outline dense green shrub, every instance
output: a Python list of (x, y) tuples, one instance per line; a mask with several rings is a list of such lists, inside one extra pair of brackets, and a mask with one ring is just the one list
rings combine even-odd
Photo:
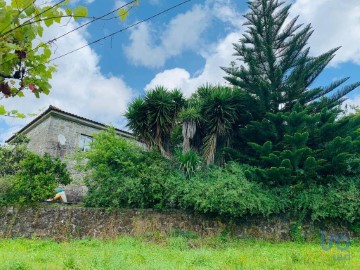
[(186, 178), (190, 178), (192, 176), (198, 171), (200, 170), (204, 163), (202, 159), (195, 151), (191, 149), (187, 152), (183, 153), (181, 149), (177, 149), (176, 154), (176, 159), (180, 169), (182, 170)]
[(65, 185), (70, 183), (71, 179), (64, 163), (62, 163), (58, 158), (52, 159), (47, 153), (42, 157), (32, 153), (28, 153), (25, 159), (20, 162), (20, 168), (15, 177), (12, 188), (10, 189), (8, 194), (11, 203), (29, 204), (39, 202), (51, 197), (53, 197), (55, 188), (60, 184)]
[(162, 203), (165, 191), (163, 184), (168, 174), (172, 172), (172, 168), (168, 161), (162, 158), (160, 154), (154, 151), (147, 152), (135, 143), (117, 136), (113, 129), (94, 135), (94, 140), (89, 151), (84, 153), (79, 153), (80, 157), (85, 159), (86, 163), (83, 169), (88, 169), (90, 173), (86, 177), (85, 181), (89, 189), (88, 195), (85, 202), (87, 206), (116, 208), (117, 207), (162, 207)]
[(335, 219), (344, 220), (351, 223), (360, 218), (360, 179), (357, 177), (337, 177), (334, 181), (326, 185), (317, 185), (313, 184), (306, 187), (299, 187), (292, 190), (290, 196), (292, 203), (289, 208), (294, 213), (303, 214), (303, 216), (309, 216), (312, 220)]
[(85, 180), (90, 190), (86, 201), (87, 206), (114, 208), (124, 207), (145, 208), (177, 208), (190, 210), (203, 214), (228, 218), (238, 218), (250, 215), (257, 215), (268, 216), (272, 214), (283, 213), (298, 220), (305, 218), (310, 218), (314, 220), (331, 219), (341, 219), (351, 222), (359, 218), (360, 188), (359, 179), (352, 177), (339, 177), (325, 185), (313, 183), (305, 183), (289, 186), (271, 187), (265, 184), (247, 178), (245, 172), (253, 172), (256, 168), (231, 162), (222, 167), (214, 165), (199, 167), (197, 171), (190, 174), (184, 173), (184, 168), (179, 168), (179, 159), (174, 162), (164, 159), (158, 152), (146, 151), (134, 143), (117, 136), (114, 130), (109, 130), (96, 135), (89, 151), (80, 154), (86, 161), (85, 169), (90, 173)]
[(0, 206), (6, 205), (10, 200), (11, 198), (11, 190), (13, 187), (14, 183), (16, 179), (16, 176), (12, 175), (4, 175), (6, 176), (0, 177)]
[(41, 157), (27, 150), (27, 144), (30, 140), (25, 136), (20, 134), (13, 140), (11, 144), (0, 147), (0, 205), (19, 203), (33, 203), (53, 196), (55, 187), (60, 183), (67, 184), (71, 181), (65, 165), (58, 159), (53, 159), (48, 155)]
[(202, 213), (216, 214), (231, 217), (238, 217), (248, 214), (256, 214), (267, 215), (280, 212), (283, 207), (277, 199), (277, 194), (271, 191), (260, 183), (248, 181), (244, 174), (244, 170), (249, 168), (233, 163), (222, 168), (217, 166), (203, 169), (191, 178), (181, 170), (177, 169), (177, 165), (161, 157), (159, 153), (151, 151), (145, 151), (133, 143), (116, 135), (114, 130), (109, 130), (96, 135), (89, 151), (81, 154), (87, 161), (85, 166), (90, 172), (86, 180), (89, 190), (86, 200), (86, 205), (90, 206), (115, 208), (122, 207), (146, 208), (150, 207), (161, 208), (186, 208)]
[(26, 136), (20, 134), (20, 135), (16, 136), (10, 145), (0, 145), (0, 178), (9, 175), (15, 175), (20, 168), (20, 162), (26, 157), (29, 152), (27, 149), (27, 144), (29, 140)]
[(208, 213), (237, 218), (248, 214), (255, 215), (262, 215), (267, 216), (274, 213), (279, 213), (285, 206), (282, 201), (278, 201), (276, 192), (271, 190), (263, 185), (254, 181), (249, 181), (245, 176), (244, 171), (249, 169), (249, 166), (240, 165), (233, 163), (229, 163), (224, 168), (216, 166), (211, 167), (208, 171), (204, 171), (198, 174), (189, 181), (186, 182), (186, 185), (180, 185), (185, 189), (179, 192), (183, 194), (180, 198), (180, 207), (189, 208), (201, 213)]

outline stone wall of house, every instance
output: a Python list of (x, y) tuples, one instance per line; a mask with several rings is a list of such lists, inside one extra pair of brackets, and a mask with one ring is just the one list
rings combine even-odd
[[(92, 136), (99, 131), (99, 129), (92, 127), (87, 126), (79, 123), (58, 117), (52, 116), (49, 128), (48, 139), (48, 145), (52, 146), (52, 149), (56, 150), (49, 154), (62, 158), (69, 155), (77, 150), (79, 146), (80, 137), (83, 133), (83, 135)], [(66, 139), (65, 145), (61, 146), (58, 141), (58, 137), (61, 133)]]
[[(226, 232), (230, 232), (241, 238), (254, 238), (268, 240), (290, 240), (293, 223), (287, 218), (280, 216), (268, 218), (256, 217), (240, 220), (235, 223), (227, 223), (221, 220), (208, 218), (175, 210), (167, 211), (143, 210), (124, 209), (115, 211), (107, 211), (100, 209), (87, 208), (50, 204), (44, 204), (43, 206), (27, 208), (7, 207), (0, 208), (0, 238), (29, 237), (50, 238), (60, 240), (71, 238), (96, 237), (101, 239), (112, 238), (121, 235), (140, 235), (153, 233), (166, 235), (170, 235), (175, 232), (186, 232), (191, 231), (203, 236), (213, 236)], [(321, 229), (331, 233), (348, 233), (353, 236), (344, 225), (332, 223), (317, 225), (311, 222), (302, 224), (301, 233), (308, 239), (319, 239)]]
[[(76, 122), (65, 119), (56, 115), (51, 115), (46, 119), (26, 134), (30, 140), (28, 147), (31, 151), (41, 155), (48, 152), (51, 156), (60, 158), (62, 159), (78, 150), (81, 135), (93, 136), (95, 133), (99, 132), (99, 129), (81, 124)], [(75, 161), (70, 159), (66, 161), (69, 170), (74, 180), (74, 183), (81, 184), (83, 183), (82, 179), (83, 175), (75, 170), (74, 169)], [(65, 145), (60, 145), (58, 139), (58, 138), (61, 133), (66, 139)]]
[(28, 145), (28, 148), (32, 151), (41, 155), (45, 154), (47, 152), (52, 151), (48, 139), (49, 131), (51, 120), (51, 118), (46, 118), (43, 122), (39, 123), (35, 128), (31, 130), (26, 134), (30, 141)]
[[(29, 138), (30, 142), (28, 146), (30, 150), (41, 155), (42, 155), (46, 152), (53, 156), (62, 158), (76, 151), (78, 147), (81, 134), (89, 136), (93, 136), (95, 133), (99, 132), (99, 129), (88, 126), (56, 116), (51, 115), (47, 119), (42, 122), (26, 134)], [(65, 145), (60, 145), (58, 141), (58, 135), (62, 134), (65, 137), (66, 141)]]

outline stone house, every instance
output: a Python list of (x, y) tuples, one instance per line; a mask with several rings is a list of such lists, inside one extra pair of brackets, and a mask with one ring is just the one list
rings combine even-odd
[[(101, 123), (64, 111), (56, 107), (50, 105), (48, 109), (39, 115), (33, 120), (16, 133), (26, 135), (30, 140), (28, 147), (31, 151), (41, 155), (48, 153), (53, 157), (57, 157), (65, 161), (73, 179), (72, 184), (63, 188), (66, 192), (69, 202), (76, 202), (82, 201), (87, 192), (87, 188), (84, 184), (83, 177), (83, 173), (74, 170), (75, 161), (70, 159), (63, 159), (76, 151), (85, 151), (89, 148), (89, 144), (92, 140), (94, 134), (107, 128), (107, 126)], [(118, 135), (131, 140), (135, 140), (131, 133), (118, 129), (114, 129)], [(17, 136), (15, 134), (5, 142), (9, 143)], [(139, 141), (138, 145), (142, 145)]]
[[(62, 158), (78, 150), (85, 151), (89, 148), (89, 144), (92, 140), (93, 135), (98, 132), (107, 128), (107, 126), (103, 124), (62, 110), (54, 106), (50, 105), (48, 109), (39, 115), (33, 120), (19, 131), (18, 133), (26, 135), (30, 140), (28, 147), (30, 150), (40, 155), (47, 153), (54, 157)], [(116, 128), (116, 133), (120, 136), (133, 140), (134, 139), (131, 133)], [(5, 142), (9, 143), (15, 138), (16, 134), (15, 134)]]

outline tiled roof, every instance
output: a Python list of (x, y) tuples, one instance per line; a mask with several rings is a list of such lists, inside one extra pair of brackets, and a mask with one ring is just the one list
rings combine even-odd
[[(52, 105), (50, 105), (47, 110), (46, 110), (17, 132), (17, 133), (21, 133), (34, 124), (47, 114), (51, 112), (57, 112), (67, 116), (73, 117), (87, 122), (101, 126), (105, 128), (107, 127), (107, 125), (100, 123), (96, 121), (79, 116), (62, 110)], [(117, 132), (122, 133), (126, 136), (133, 138), (133, 134), (129, 132), (123, 130), (117, 129), (115, 129)], [(16, 137), (15, 133), (13, 136), (6, 140), (7, 144), (9, 142)]]

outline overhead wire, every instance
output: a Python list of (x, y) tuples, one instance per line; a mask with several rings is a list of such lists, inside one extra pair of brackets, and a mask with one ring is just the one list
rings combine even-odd
[[(85, 23), (57, 37), (51, 39), (46, 42), (41, 44), (30, 50), (31, 51), (29, 52), (34, 51), (40, 47), (45, 44), (50, 44), (58, 40), (59, 39), (64, 37), (71, 33), (72, 33), (94, 22), (100, 20), (104, 19), (106, 16), (110, 15), (127, 6), (135, 3), (136, 1), (137, 0), (133, 0), (103, 15), (99, 17), (93, 17), (93, 19), (92, 20)], [(111, 18), (109, 18), (109, 20), (115, 18), (113, 17)]]
[(135, 3), (137, 1), (135, 0), (132, 1), (127, 3), (118, 8), (115, 9), (99, 17), (94, 18), (94, 19), (79, 26), (59, 36), (52, 39), (45, 43), (46, 44), (51, 43), (73, 32), (79, 30), (79, 29), (88, 25), (98, 20), (100, 20), (109, 15), (114, 13), (123, 8), (127, 6)]
[[(26, 10), (27, 9), (34, 4), (35, 4), (36, 0), (33, 1), (27, 6), (21, 10), (20, 9), (17, 16), (17, 20), (19, 18), (20, 14)], [(11, 21), (9, 24), (0, 31), (0, 34), (4, 31), (10, 26), (11, 26)]]
[[(123, 28), (108, 35), (102, 37), (85, 45), (73, 50), (59, 56), (51, 59), (43, 63), (49, 63), (56, 60), (78, 51), (91, 45), (99, 42), (106, 39), (114, 36), (129, 29), (141, 24), (161, 15), (181, 6), (193, 0), (186, 0), (182, 2), (172, 6), (153, 15), (139, 21), (129, 26)], [(85, 26), (84, 24), (68, 32), (46, 42), (45, 44), (48, 44), (65, 36)], [(110, 12), (104, 15), (93, 20), (91, 21), (93, 22), (100, 19), (105, 17), (130, 4), (136, 2), (136, 0), (135, 0), (126, 4), (121, 7)], [(35, 67), (28, 69), (27, 72), (33, 69)], [(38, 48), (39, 46), (31, 50), (32, 51)], [(57, 3), (57, 5), (64, 1), (66, 0), (60, 1), (62, 2)], [(86, 25), (88, 25), (90, 23), (89, 21)], [(56, 5), (52, 6), (55, 7)]]
[(166, 9), (151, 16), (141, 20), (131, 25), (114, 32), (108, 35), (102, 37), (85, 45), (73, 50), (54, 58), (50, 59), (50, 60), (46, 62), (48, 63), (61, 58), (78, 51), (91, 45), (99, 42), (127, 30), (152, 19), (170, 11), (171, 10), (183, 5), (192, 0), (185, 0), (185, 1), (170, 7)]
[(58, 2), (52, 6), (47, 9), (46, 9), (38, 14), (37, 14), (23, 23), (24, 24), (19, 25), (14, 28), (9, 30), (9, 31), (6, 32), (1, 34), (0, 37), (2, 37), (9, 33), (10, 33), (15, 30), (19, 28), (24, 26), (25, 25), (29, 24), (30, 21), (39, 16), (52, 9), (66, 1), (67, 0), (62, 0)]
[[(51, 39), (44, 43), (42, 43), (38, 45), (34, 48), (26, 52), (28, 53), (34, 51), (45, 44), (50, 44), (58, 40), (59, 39), (64, 37), (71, 33), (76, 31), (98, 20), (110, 20), (118, 17), (104, 18), (114, 13), (123, 8), (132, 4), (135, 4), (136, 0), (129, 1), (131, 2), (126, 3), (119, 7), (99, 17), (92, 17), (92, 20), (81, 25), (57, 37)], [(26, 21), (25, 23), (11, 30), (12, 31), (23, 26), (27, 22), (31, 21), (32, 20), (43, 13), (55, 7), (66, 0), (62, 0), (50, 8)], [(8, 61), (4, 63), (10, 62), (10, 60), (9, 59)], [(36, 0), (33, 1), (34, 4)], [(2, 34), (5, 35), (6, 33)], [(132, 7), (128, 8), (131, 9), (131, 8)], [(33, 21), (36, 22), (38, 21)], [(0, 37), (2, 36), (1, 34)]]

